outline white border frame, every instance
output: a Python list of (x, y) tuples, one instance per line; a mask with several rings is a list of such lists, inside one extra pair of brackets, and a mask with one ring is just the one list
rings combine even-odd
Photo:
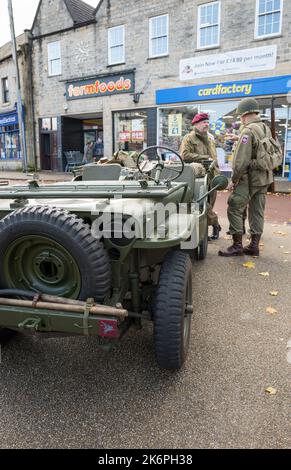
[[(123, 63), (125, 63), (125, 26), (126, 25), (123, 24), (108, 28), (107, 38), (108, 52), (108, 65), (115, 65)], [(122, 28), (122, 32), (123, 32), (122, 36), (123, 44), (123, 55), (122, 59), (117, 61), (118, 62), (113, 62), (111, 59), (111, 50), (112, 48), (110, 46), (110, 31), (111, 31), (118, 28)]]
[[(214, 1), (205, 3), (198, 6), (197, 25), (197, 49), (202, 49), (200, 50), (220, 47), (221, 24), (221, 1), (219, 0), (218, 1)], [(218, 18), (218, 42), (215, 44), (208, 45), (204, 46), (201, 46), (200, 41), (200, 33), (201, 27), (200, 29), (201, 15), (201, 8), (211, 4), (217, 4), (219, 5)]]
[[(169, 55), (169, 14), (160, 14), (162, 15), (157, 15), (153, 17), (149, 18), (149, 58), (164, 57)], [(160, 17), (166, 17), (167, 19), (167, 50), (165, 53), (154, 55), (152, 52), (152, 20)]]
[(280, 36), (282, 33), (282, 29), (283, 9), (283, 4), (284, 4), (283, 0), (280, 0), (280, 27), (279, 32), (270, 34), (262, 35), (258, 35), (258, 27), (259, 21), (258, 23), (259, 13), (259, 0), (256, 0), (255, 22), (255, 28), (254, 35), (254, 39), (260, 39), (276, 37)]

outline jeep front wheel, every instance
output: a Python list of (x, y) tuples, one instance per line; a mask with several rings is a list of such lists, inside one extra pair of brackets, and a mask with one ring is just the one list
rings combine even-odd
[(179, 251), (175, 251), (167, 254), (162, 266), (157, 289), (154, 314), (154, 342), (156, 359), (159, 366), (166, 369), (177, 369), (181, 368), (186, 358), (188, 352), (190, 340), (191, 320), (193, 308), (192, 305), (192, 265), (189, 255)]

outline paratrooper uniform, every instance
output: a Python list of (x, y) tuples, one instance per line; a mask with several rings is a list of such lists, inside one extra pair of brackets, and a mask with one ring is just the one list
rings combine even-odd
[[(180, 149), (180, 154), (185, 163), (202, 163), (203, 165), (203, 160), (211, 159), (217, 162), (217, 156), (215, 143), (207, 134), (203, 135), (194, 127), (193, 131), (186, 135), (183, 140)], [(219, 226), (217, 214), (213, 210), (214, 205), (216, 200), (217, 193), (216, 191), (211, 194), (208, 205), (207, 213), (208, 221), (208, 225)], [(212, 170), (212, 174), (210, 174), (210, 182), (216, 174), (219, 174), (219, 170), (217, 165), (216, 169)]]
[[(249, 98), (242, 101), (239, 107), (243, 112), (246, 107), (244, 114), (257, 113), (258, 116), (242, 127), (240, 136), (234, 152), (232, 182), (234, 185), (234, 189), (228, 200), (228, 217), (230, 225), (230, 233), (233, 237), (233, 245), (228, 248), (226, 252), (219, 251), (219, 256), (233, 256), (245, 254), (254, 255), (259, 255), (259, 244), (260, 238), (263, 232), (264, 223), (265, 198), (268, 187), (273, 180), (273, 172), (270, 170), (263, 171), (252, 168), (251, 161), (256, 158), (258, 147), (258, 139), (263, 139), (266, 135), (271, 138), (271, 130), (260, 120), (258, 106), (254, 99)], [(251, 242), (248, 247), (243, 248), (242, 244), (243, 226), (243, 215), (248, 205), (248, 207)]]

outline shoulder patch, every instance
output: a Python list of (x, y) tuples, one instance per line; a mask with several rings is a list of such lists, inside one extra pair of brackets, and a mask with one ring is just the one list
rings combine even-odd
[(247, 144), (249, 141), (249, 136), (245, 134), (244, 134), (241, 139), (241, 143), (243, 144)]

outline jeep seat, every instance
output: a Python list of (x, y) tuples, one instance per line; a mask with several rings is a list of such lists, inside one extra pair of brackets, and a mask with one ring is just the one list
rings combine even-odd
[[(193, 201), (194, 197), (195, 189), (195, 175), (194, 168), (189, 164), (185, 164), (182, 174), (173, 182), (182, 182), (187, 183), (188, 188), (186, 196), (183, 202), (189, 202)], [(176, 170), (182, 167), (178, 165), (172, 165), (168, 166), (166, 165), (162, 171), (161, 180), (169, 178), (176, 174), (173, 172), (171, 172), (170, 168), (174, 168)], [(155, 176), (155, 169), (150, 176)]]
[(99, 165), (93, 164), (88, 164), (83, 167), (82, 178), (83, 181), (108, 181), (119, 180), (120, 175), (122, 167), (118, 164)]

